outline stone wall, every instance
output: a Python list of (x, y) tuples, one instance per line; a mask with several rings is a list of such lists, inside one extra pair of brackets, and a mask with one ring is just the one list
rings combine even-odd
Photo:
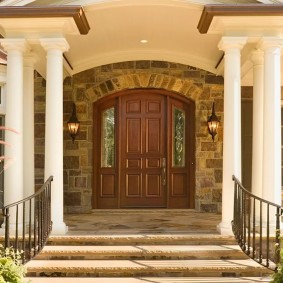
[[(223, 126), (223, 78), (199, 69), (184, 65), (160, 61), (133, 61), (106, 65), (87, 70), (64, 80), (64, 205), (66, 213), (81, 213), (89, 211), (92, 207), (92, 201), (93, 149), (93, 112), (93, 103), (99, 99), (121, 90), (137, 88), (157, 88), (169, 90), (194, 100), (196, 107), (195, 120), (196, 162), (196, 197), (195, 201), (196, 209), (202, 211), (221, 212), (222, 170)], [(37, 184), (42, 183), (43, 177), (44, 155), (44, 119), (45, 97), (45, 81), (39, 76), (35, 77), (35, 110), (36, 176)], [(67, 130), (66, 123), (70, 116), (73, 102), (77, 104), (77, 115), (81, 123), (80, 133), (73, 145)], [(216, 115), (221, 119), (219, 132), (214, 143), (211, 137), (208, 133), (206, 121), (211, 112), (213, 100), (215, 104)]]

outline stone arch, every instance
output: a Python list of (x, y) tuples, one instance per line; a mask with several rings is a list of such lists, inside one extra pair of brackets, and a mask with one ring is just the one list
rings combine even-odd
[[(224, 114), (223, 99), (224, 88), (223, 77), (186, 65), (163, 61), (145, 61), (129, 61), (109, 64), (89, 69), (77, 74), (64, 83), (64, 93), (65, 117), (69, 119), (72, 102), (76, 102), (78, 117), (82, 123), (80, 133), (74, 145), (67, 133), (65, 139), (64, 161), (67, 191), (65, 191), (65, 208), (67, 212), (85, 212), (91, 209), (91, 200), (90, 196), (92, 192), (93, 166), (92, 160), (94, 151), (93, 146), (93, 103), (104, 97), (124, 90), (138, 88), (149, 88), (164, 89), (195, 101), (195, 146), (196, 168), (196, 184), (195, 206), (198, 211), (221, 212), (222, 176), (223, 121)], [(207, 120), (211, 112), (212, 102), (215, 102), (217, 115), (221, 120), (219, 132), (214, 143), (207, 130)]]
[(86, 96), (88, 101), (94, 102), (106, 96), (119, 91), (127, 89), (142, 88), (156, 88), (163, 89), (174, 92), (198, 102), (199, 95), (203, 92), (202, 88), (196, 85), (193, 80), (189, 79), (183, 79), (176, 77), (164, 74), (148, 73), (135, 73), (133, 74), (127, 74), (114, 77), (97, 85), (91, 87), (86, 90)]

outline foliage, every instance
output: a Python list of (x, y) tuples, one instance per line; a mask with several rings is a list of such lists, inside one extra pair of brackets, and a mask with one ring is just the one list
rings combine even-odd
[[(275, 246), (275, 253), (278, 253), (279, 257), (279, 263), (277, 265), (278, 269), (277, 272), (274, 273), (272, 277), (272, 281), (269, 282), (272, 283), (283, 283), (283, 253), (283, 249), (282, 247), (279, 251), (279, 247), (280, 247), (277, 243)], [(281, 238), (281, 242), (282, 244), (282, 240)], [(279, 232), (277, 231), (276, 231), (277, 233)]]
[[(22, 262), (22, 257), (23, 253), (22, 251), (14, 250), (13, 247), (5, 248), (0, 243), (0, 283), (24, 283), (24, 277), (26, 270)], [(11, 157), (4, 156), (0, 156), (0, 162), (6, 161), (0, 174), (5, 170), (12, 164), (13, 160)], [(13, 129), (2, 126), (0, 126), (0, 130), (7, 130), (18, 134), (18, 132)], [(0, 145), (10, 146), (10, 144), (0, 139)]]
[(282, 267), (279, 267), (278, 272), (273, 274), (272, 279), (273, 280), (269, 282), (271, 283), (283, 283), (283, 278)]
[(0, 246), (0, 283), (23, 283), (24, 281), (24, 276), (26, 272), (26, 270), (23, 264), (22, 263), (22, 252), (18, 251), (14, 251), (13, 247), (5, 249), (1, 244)]

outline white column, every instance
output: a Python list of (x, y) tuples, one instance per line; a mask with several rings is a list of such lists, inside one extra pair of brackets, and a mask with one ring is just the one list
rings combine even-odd
[[(5, 146), (5, 155), (11, 157), (14, 163), (5, 171), (4, 180), (5, 184), (4, 201), (5, 205), (10, 204), (16, 201), (23, 199), (23, 131), (23, 54), (28, 47), (24, 39), (1, 39), (1, 44), (7, 52), (7, 82), (6, 105), (6, 110), (5, 123), (6, 127), (11, 128), (19, 132), (19, 135), (9, 131), (5, 131), (5, 140), (12, 145), (10, 147)], [(12, 217), (12, 224), (13, 222), (13, 215)]]
[(283, 42), (283, 40), (279, 38), (266, 37), (262, 39), (260, 48), (264, 50), (264, 95), (263, 140), (263, 166), (262, 181), (263, 191), (262, 198), (281, 205), (281, 82), (280, 60), (281, 52), (280, 47)]
[(234, 175), (241, 181), (241, 72), (240, 51), (248, 39), (244, 37), (223, 37), (219, 45), (220, 49), (225, 51), (224, 64), (224, 127), (223, 150), (223, 177), (222, 200), (222, 221), (218, 226), (218, 231), (222, 234), (233, 235), (232, 231), (231, 222), (233, 218), (233, 208), (234, 184), (232, 180), (232, 175)]
[(24, 107), (24, 114), (23, 119), (24, 127), (23, 138), (24, 152), (23, 156), (24, 160), (24, 166), (23, 170), (24, 176), (24, 197), (28, 197), (34, 193), (34, 131), (34, 69), (35, 57), (31, 54), (27, 54), (24, 59), (24, 99), (23, 103)]
[(253, 129), (252, 152), (252, 193), (258, 197), (262, 197), (262, 178), (261, 178), (263, 171), (263, 115), (263, 108), (264, 86), (264, 61), (263, 52), (260, 50), (255, 50), (252, 55), (253, 69)]
[(47, 52), (47, 65), (46, 88), (46, 111), (45, 146), (45, 181), (51, 174), (54, 178), (52, 185), (51, 216), (53, 224), (52, 234), (62, 234), (67, 232), (67, 228), (63, 220), (63, 52), (68, 50), (69, 46), (67, 42), (64, 38), (47, 38), (45, 39), (41, 39), (41, 43)]

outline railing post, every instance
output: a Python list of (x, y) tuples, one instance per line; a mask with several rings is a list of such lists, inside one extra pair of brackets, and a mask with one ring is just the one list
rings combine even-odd
[[(277, 265), (280, 261), (280, 251), (281, 247), (280, 242), (280, 218), (282, 214), (282, 209), (281, 209), (278, 207), (277, 206), (276, 213), (276, 234), (275, 232), (276, 237), (275, 242), (276, 240), (275, 249), (275, 256), (274, 260), (276, 264)], [(277, 268), (276, 266), (276, 270), (277, 272)]]
[(5, 246), (4, 248), (10, 247), (10, 226), (9, 221), (10, 223), (9, 219), (10, 220), (9, 208), (6, 208), (8, 209), (3, 208), (3, 214), (5, 221)]

